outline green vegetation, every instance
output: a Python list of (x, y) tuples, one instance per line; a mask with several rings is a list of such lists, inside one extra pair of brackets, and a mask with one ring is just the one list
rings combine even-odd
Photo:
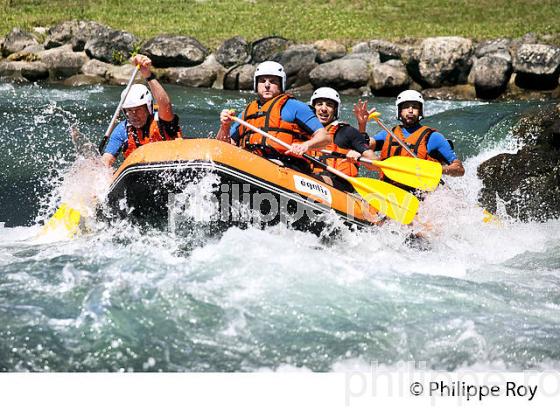
[(163, 33), (193, 36), (207, 46), (215, 47), (224, 39), (240, 34), (250, 41), (268, 35), (279, 35), (298, 42), (310, 42), (320, 39), (334, 39), (348, 44), (361, 40), (377, 38), (391, 40), (407, 37), (422, 37), (448, 35), (457, 35), (480, 39), (504, 37), (518, 37), (528, 32), (534, 32), (540, 35), (552, 35), (553, 41), (558, 41), (560, 22), (560, 0), (326, 0), (320, 1), (300, 0), (112, 0), (0, 0), (1, 8), (0, 35), (4, 35), (14, 27), (29, 29), (35, 26), (50, 26), (65, 20), (78, 19), (94, 20), (117, 29), (128, 31), (144, 39)]

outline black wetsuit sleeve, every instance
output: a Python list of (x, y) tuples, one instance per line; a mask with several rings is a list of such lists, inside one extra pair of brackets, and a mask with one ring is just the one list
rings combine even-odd
[(351, 126), (342, 126), (337, 132), (334, 139), (334, 143), (338, 146), (343, 149), (350, 149), (358, 152), (361, 154), (369, 149), (370, 149), (365, 139), (363, 134), (361, 133), (355, 128)]
[(160, 126), (162, 131), (169, 137), (173, 138), (181, 131), (179, 123), (179, 118), (177, 114), (176, 113), (171, 121), (165, 121), (160, 118), (159, 121)]

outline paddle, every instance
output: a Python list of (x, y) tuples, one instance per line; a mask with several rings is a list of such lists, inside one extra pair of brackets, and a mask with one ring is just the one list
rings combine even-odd
[(100, 144), (98, 149), (100, 154), (102, 154), (106, 144), (112, 132), (122, 106), (129, 92), (135, 77), (140, 67), (139, 65), (136, 65), (130, 78), (128, 82), (124, 92), (118, 105), (114, 113), (110, 123)]
[[(401, 156), (394, 156), (381, 161), (368, 159), (361, 157), (357, 161), (374, 165), (382, 169), (385, 175), (395, 181), (411, 187), (428, 191), (434, 191), (437, 187), (441, 178), (442, 166), (436, 162)], [(333, 155), (343, 158), (347, 157), (344, 154), (326, 150), (321, 150), (322, 153)]]
[[(65, 233), (67, 237), (71, 238), (79, 231), (79, 227), (81, 220), (81, 215), (80, 210), (76, 209), (76, 205), (72, 206), (68, 203), (63, 202), (59, 206), (57, 210), (49, 220), (45, 224), (39, 233), (38, 236), (46, 235), (50, 232), (59, 231)], [(102, 154), (109, 137), (113, 130), (120, 111), (125, 100), (129, 92), (140, 66), (136, 65), (129, 80), (119, 103), (114, 113), (110, 123), (98, 148), (99, 152)], [(77, 137), (72, 133), (73, 140)]]
[[(379, 118), (382, 115), (378, 112), (374, 112), (369, 115), (368, 120), (375, 120), (379, 126), (385, 130), (389, 134), (411, 155), (416, 159), (420, 161), (417, 157), (408, 147), (405, 143), (395, 136), (395, 134), (387, 127), (383, 123)], [(483, 209), (483, 223), (493, 223), (498, 225), (502, 225), (500, 219), (485, 209)], [(433, 161), (425, 161), (430, 163), (439, 164)], [(394, 178), (387, 173), (387, 176), (392, 179)], [(389, 157), (392, 158), (407, 158), (405, 157)], [(440, 166), (440, 176), (441, 174), (441, 164)]]
[[(370, 205), (390, 218), (395, 220), (403, 224), (407, 224), (411, 223), (416, 214), (419, 204), (418, 199), (413, 195), (399, 188), (385, 182), (369, 178), (362, 178), (351, 177), (307, 154), (302, 156), (316, 165), (348, 181), (356, 190)], [(230, 115), (231, 119), (248, 128), (256, 132), (289, 149), (290, 145), (262, 130), (237, 117)]]

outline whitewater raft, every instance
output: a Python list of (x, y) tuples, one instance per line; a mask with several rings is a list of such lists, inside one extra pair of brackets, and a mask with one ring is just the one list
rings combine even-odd
[[(203, 196), (205, 204), (216, 210), (211, 222), (224, 228), (250, 224), (270, 225), (285, 223), (296, 229), (320, 233), (327, 224), (332, 226), (333, 221), (339, 220), (350, 226), (365, 227), (374, 225), (378, 220), (377, 212), (357, 194), (340, 191), (308, 175), (303, 174), (227, 143), (212, 139), (179, 139), (171, 141), (151, 143), (138, 148), (126, 159), (115, 173), (108, 195), (108, 207), (115, 216), (156, 224), (172, 224), (192, 217), (193, 211), (184, 212), (190, 201), (184, 195)], [(200, 183), (211, 174), (216, 176), (210, 190), (207, 185)], [(205, 189), (211, 191), (201, 193), (196, 189)]]

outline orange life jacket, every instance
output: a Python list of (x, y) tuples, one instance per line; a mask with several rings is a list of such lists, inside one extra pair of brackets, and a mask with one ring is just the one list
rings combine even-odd
[(157, 113), (153, 116), (150, 116), (148, 120), (150, 125), (145, 125), (142, 129), (138, 129), (129, 124), (127, 126), (127, 132), (128, 138), (125, 150), (124, 150), (123, 155), (125, 158), (140, 146), (153, 142), (176, 139), (183, 137), (180, 128), (175, 135), (168, 135), (160, 126)]
[[(310, 134), (300, 128), (297, 124), (283, 120), (281, 117), (281, 110), (286, 103), (292, 96), (284, 93), (279, 95), (268, 101), (260, 107), (257, 100), (250, 103), (247, 107), (243, 115), (243, 119), (252, 125), (261, 129), (267, 132), (290, 145), (293, 143), (301, 143), (311, 138)], [(258, 153), (267, 147), (272, 148), (278, 152), (284, 154), (287, 150), (285, 147), (272, 141), (244, 126), (240, 125), (238, 129), (240, 137), (240, 144), (242, 147)]]
[[(427, 145), (429, 136), (437, 130), (424, 126), (422, 126), (406, 138), (404, 136), (401, 126), (399, 125), (393, 128), (393, 132), (400, 140), (404, 142), (411, 151), (416, 154), (418, 158), (427, 160), (438, 161), (428, 154)], [(388, 134), (381, 150), (380, 159), (383, 160), (392, 156), (403, 156), (410, 157), (411, 155), (389, 134)]]
[[(348, 125), (347, 123), (335, 121), (325, 127), (328, 134), (333, 142), (326, 146), (324, 149), (333, 152), (333, 154), (327, 154), (320, 151), (313, 151), (311, 154), (321, 161), (334, 168), (352, 177), (358, 176), (358, 165), (353, 161), (341, 156), (340, 154), (346, 155), (351, 150), (347, 149), (343, 149), (334, 143), (334, 139), (336, 134), (340, 128)], [(325, 169), (315, 166), (313, 167), (313, 173), (321, 173)]]

